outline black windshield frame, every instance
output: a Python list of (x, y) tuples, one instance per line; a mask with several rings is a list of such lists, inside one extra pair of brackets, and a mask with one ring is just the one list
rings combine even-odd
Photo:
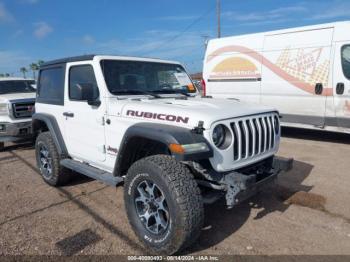
[(31, 86), (36, 84), (34, 80), (1, 80), (0, 83), (0, 94), (4, 94), (23, 93), (35, 93), (36, 91), (37, 90)]
[[(153, 92), (157, 94), (172, 94), (176, 93), (183, 94), (193, 94), (197, 93), (195, 86), (184, 68), (180, 64), (176, 64), (160, 62), (146, 61), (128, 60), (102, 59), (100, 64), (107, 88), (110, 93), (114, 95), (140, 95), (142, 91), (144, 94)], [(192, 90), (185, 85), (181, 86), (180, 82), (177, 82), (178, 87), (174, 89), (174, 82), (163, 82), (162, 86), (168, 88), (169, 90), (160, 88), (160, 78), (159, 73), (166, 70), (175, 72), (186, 75), (188, 79), (188, 84), (194, 87)], [(130, 75), (134, 80), (132, 86), (131, 84), (125, 88), (126, 82), (126, 78)], [(138, 90), (141, 92), (134, 92)]]

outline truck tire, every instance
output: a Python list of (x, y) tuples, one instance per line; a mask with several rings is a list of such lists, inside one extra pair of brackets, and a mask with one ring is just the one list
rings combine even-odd
[(65, 184), (70, 180), (69, 170), (65, 168), (60, 165), (60, 158), (55, 144), (50, 133), (51, 132), (43, 132), (38, 135), (36, 140), (35, 147), (37, 165), (43, 178), (45, 182), (52, 186), (60, 186)]
[(204, 212), (202, 198), (197, 184), (188, 168), (171, 157), (166, 155), (155, 155), (140, 160), (134, 163), (130, 168), (125, 179), (124, 196), (124, 200), (129, 221), (136, 235), (153, 254), (166, 255), (171, 255), (183, 249), (188, 246), (198, 238), (204, 222)]

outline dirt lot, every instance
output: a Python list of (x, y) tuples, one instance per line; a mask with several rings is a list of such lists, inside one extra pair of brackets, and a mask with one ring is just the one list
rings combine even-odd
[[(277, 185), (266, 190), (249, 201), (243, 203), (231, 210), (226, 210), (223, 202), (206, 207), (206, 225), (198, 242), (183, 254), (333, 254), (350, 254), (350, 135), (344, 135), (288, 129), (284, 129), (279, 155), (296, 159), (294, 169), (281, 176)], [(115, 189), (75, 174), (72, 184), (61, 188), (51, 188), (43, 182), (36, 169), (33, 147), (27, 146), (20, 146), (12, 145), (0, 154), (0, 254), (123, 254), (144, 254), (143, 250), (129, 226), (124, 209), (122, 197), (123, 187)]]

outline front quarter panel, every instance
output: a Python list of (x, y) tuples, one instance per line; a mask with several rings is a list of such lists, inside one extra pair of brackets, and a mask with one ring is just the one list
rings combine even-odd
[[(128, 144), (131, 139), (137, 137), (155, 141), (163, 144), (168, 147), (171, 144), (189, 144), (205, 142), (210, 149), (210, 143), (200, 134), (195, 133), (190, 129), (174, 126), (162, 124), (142, 122), (130, 122), (130, 119), (112, 117), (109, 124), (106, 129), (108, 162), (115, 164), (114, 171), (115, 175), (120, 175), (120, 167), (125, 160), (123, 160), (123, 156), (128, 149), (129, 151)], [(213, 154), (211, 148), (208, 152), (185, 154), (171, 154), (179, 161), (190, 161), (210, 158)]]

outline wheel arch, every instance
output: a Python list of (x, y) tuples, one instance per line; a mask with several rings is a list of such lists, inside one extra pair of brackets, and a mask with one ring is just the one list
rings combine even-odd
[[(113, 173), (116, 176), (120, 176), (124, 174), (133, 163), (143, 157), (152, 155), (161, 154), (172, 155), (177, 161), (189, 161), (194, 160), (207, 159), (213, 156), (212, 150), (209, 144), (201, 134), (198, 134), (189, 129), (185, 128), (161, 124), (147, 123), (138, 123), (128, 128), (121, 142)], [(201, 142), (207, 144), (210, 151), (202, 153), (180, 154), (172, 153), (169, 149), (169, 144), (188, 144), (199, 143)], [(150, 149), (149, 154), (141, 155), (137, 158), (130, 158), (136, 147), (138, 151), (145, 143)], [(153, 152), (150, 148), (154, 146), (155, 150)]]
[(49, 131), (60, 155), (68, 155), (67, 149), (61, 132), (58, 124), (56, 118), (52, 115), (41, 113), (36, 113), (32, 116), (32, 120), (33, 132), (36, 135), (41, 132)]

